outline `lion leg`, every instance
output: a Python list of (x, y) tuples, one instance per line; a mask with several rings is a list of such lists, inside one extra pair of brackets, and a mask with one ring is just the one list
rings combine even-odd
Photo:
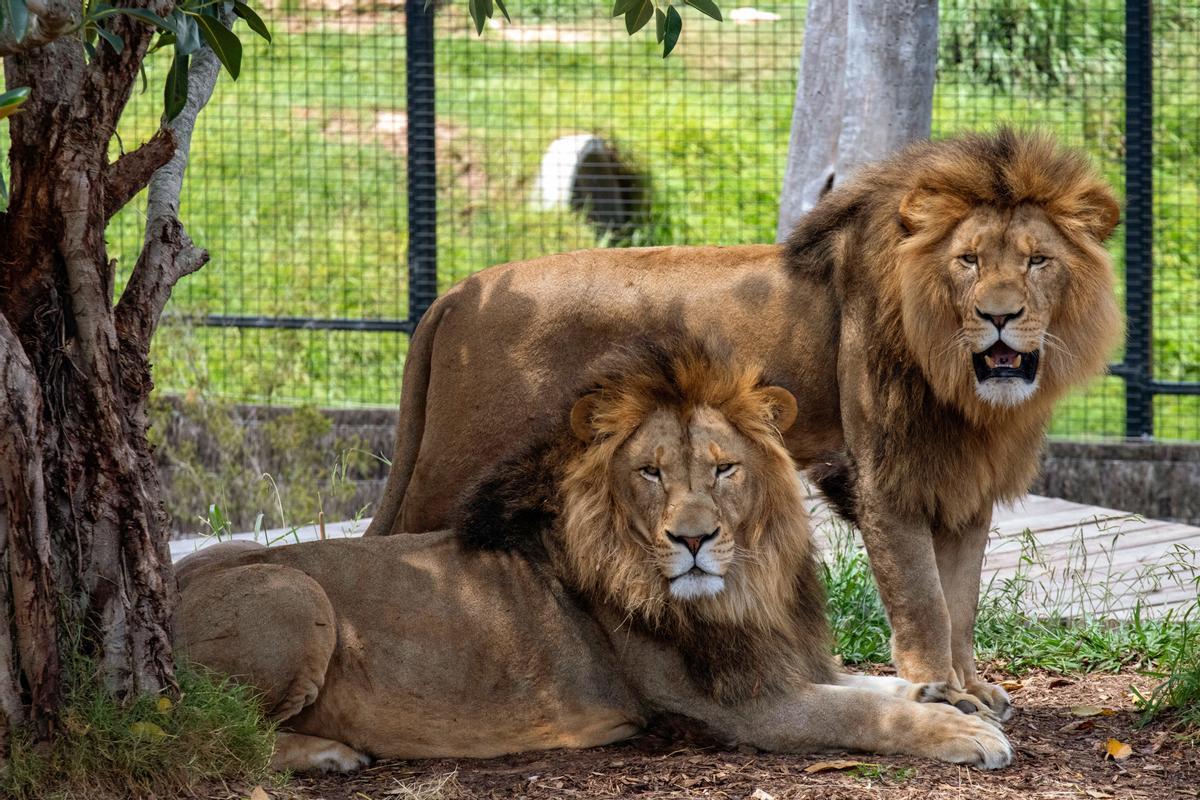
[(974, 630), (977, 612), (982, 566), (990, 529), (991, 513), (989, 509), (960, 531), (937, 531), (934, 540), (939, 575), (951, 622), (951, 651), (955, 675), (964, 696), (950, 702), (974, 702), (982, 711), (984, 707), (1002, 721), (1011, 718), (1013, 711), (1009, 696), (1003, 688), (981, 680), (978, 676), (974, 653)]
[(370, 757), (336, 741), (314, 736), (285, 732), (279, 732), (276, 738), (275, 750), (272, 757), (271, 768), (278, 771), (289, 770), (299, 772), (313, 771), (332, 772), (347, 772), (356, 770), (371, 763)]
[[(758, 713), (746, 715), (739, 739), (764, 749), (780, 752), (809, 751), (815, 749), (848, 749), (881, 754), (909, 754), (988, 769), (1006, 767), (1013, 759), (1013, 750), (1003, 732), (978, 716), (964, 714), (951, 706), (916, 702), (857, 686), (835, 685), (808, 685), (783, 702), (759, 707)], [(900, 686), (890, 678), (874, 685), (895, 690)]]
[(327, 669), (336, 645), (336, 620), (331, 603), (319, 583), (295, 568), (271, 564), (248, 564), (223, 569), (218, 566), (194, 574), (182, 590), (176, 618), (176, 643), (192, 660), (249, 685), (261, 692), (265, 709), (272, 718), (283, 723), (314, 702), (323, 686)]
[(931, 531), (923, 522), (899, 517), (870, 508), (886, 501), (877, 497), (865, 503), (859, 514), (859, 524), (874, 576), (892, 628), (892, 653), (894, 664), (902, 677), (915, 683), (938, 683), (954, 680), (951, 647), (951, 619), (940, 581)]

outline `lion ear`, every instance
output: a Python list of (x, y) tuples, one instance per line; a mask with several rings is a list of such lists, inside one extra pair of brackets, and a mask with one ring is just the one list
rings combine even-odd
[(781, 433), (791, 428), (798, 415), (798, 405), (796, 399), (790, 391), (778, 386), (767, 386), (762, 389), (762, 393), (766, 396), (771, 407), (774, 424)]
[(1116, 199), (1107, 187), (1089, 190), (1076, 201), (1074, 208), (1067, 212), (1082, 229), (1094, 240), (1101, 243), (1107, 240), (1119, 223), (1121, 210)]
[(898, 211), (900, 220), (906, 231), (911, 234), (935, 226), (946, 226), (956, 223), (965, 215), (969, 208), (966, 202), (958, 196), (925, 188), (917, 188), (909, 192), (902, 200)]
[(595, 436), (595, 430), (592, 424), (592, 420), (599, 397), (596, 393), (590, 393), (577, 400), (572, 408), (570, 416), (570, 423), (572, 431), (577, 438), (586, 443), (591, 443)]

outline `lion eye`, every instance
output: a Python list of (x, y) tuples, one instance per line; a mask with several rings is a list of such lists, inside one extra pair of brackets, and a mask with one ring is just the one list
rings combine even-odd
[(644, 466), (638, 470), (642, 477), (653, 482), (658, 482), (661, 476), (661, 472), (658, 468), (651, 466)]
[(975, 265), (978, 263), (978, 259), (976, 255), (972, 253), (968, 253), (959, 256), (959, 259), (965, 263), (971, 265)]
[(736, 470), (739, 464), (733, 463), (724, 463), (716, 466), (715, 471), (715, 475), (717, 479), (728, 477), (732, 475)]
[(1040, 255), (1034, 255), (1029, 258), (1028, 263), (1031, 267), (1034, 266), (1039, 266), (1045, 264), (1047, 260), (1047, 257)]

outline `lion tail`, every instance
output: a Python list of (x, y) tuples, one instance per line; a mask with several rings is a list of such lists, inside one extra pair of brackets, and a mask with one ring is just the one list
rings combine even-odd
[(365, 534), (367, 536), (398, 533), (403, 503), (415, 466), (425, 429), (426, 407), (435, 337), (447, 302), (444, 297), (429, 308), (411, 336), (402, 379), (400, 411), (396, 429), (396, 442), (382, 499)]
[(839, 452), (817, 462), (807, 470), (809, 477), (817, 486), (841, 518), (852, 525), (858, 526), (857, 501), (857, 473), (854, 465), (845, 452)]

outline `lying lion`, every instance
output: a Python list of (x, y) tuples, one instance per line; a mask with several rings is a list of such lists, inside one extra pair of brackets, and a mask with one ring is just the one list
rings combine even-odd
[(823, 595), (795, 467), (780, 437), (798, 413), (793, 396), (695, 343), (676, 342), (668, 349), (649, 345), (617, 353), (571, 411), (572, 437), (503, 465), (475, 490), (456, 531), (262, 548), (247, 543), (218, 545), (182, 562), (176, 639), (191, 658), (256, 686), (280, 727), (275, 768), (350, 770), (372, 757), (487, 757), (531, 749), (597, 746), (633, 736), (660, 713), (684, 717), (721, 739), (779, 752), (835, 748), (919, 755), (991, 769), (1009, 764), (1013, 753), (1001, 730), (952, 706), (915, 702), (938, 688), (837, 672), (830, 656)]

